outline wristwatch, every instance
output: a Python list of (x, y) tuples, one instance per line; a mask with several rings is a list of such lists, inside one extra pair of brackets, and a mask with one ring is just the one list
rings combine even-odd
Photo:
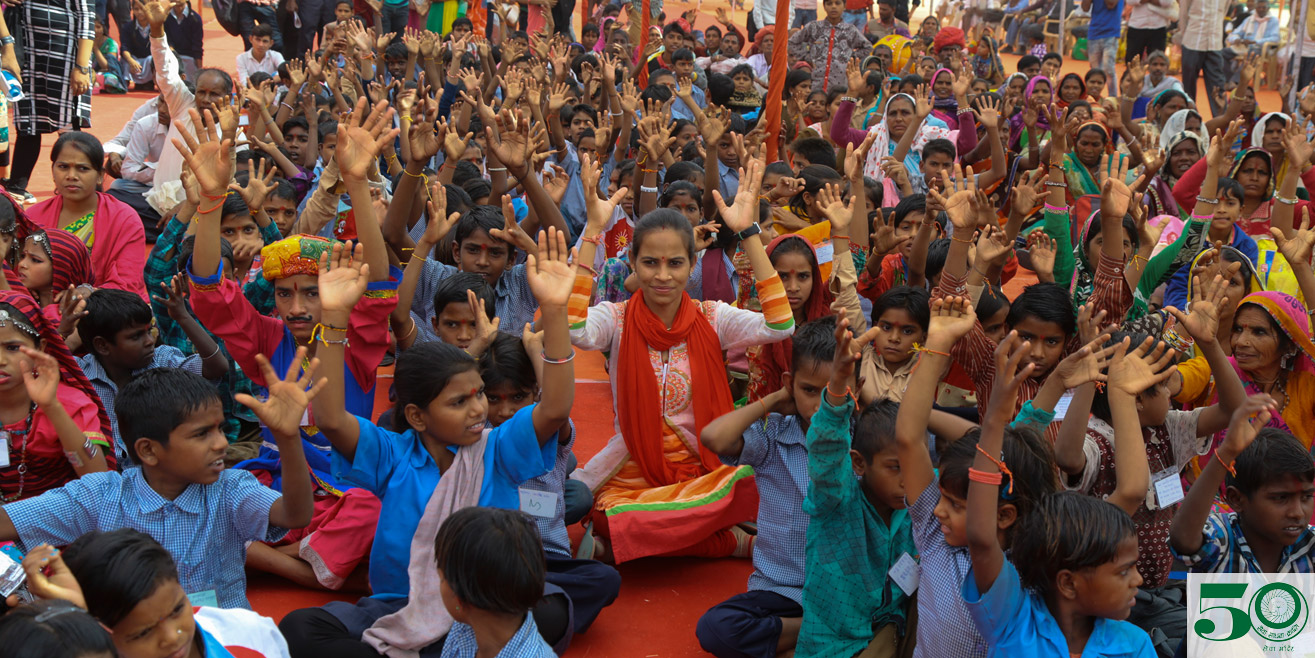
[(736, 238), (741, 241), (761, 233), (761, 226), (755, 222), (749, 227), (737, 233)]
[(91, 76), (93, 73), (93, 69), (90, 65), (86, 66), (80, 66), (75, 64), (74, 69), (85, 74), (86, 75)]

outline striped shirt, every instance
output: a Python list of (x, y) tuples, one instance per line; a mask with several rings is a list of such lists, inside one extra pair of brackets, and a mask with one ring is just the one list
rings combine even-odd
[[(1236, 513), (1232, 512), (1225, 513), (1213, 512), (1207, 518), (1203, 531), (1203, 542), (1200, 549), (1193, 555), (1182, 555), (1175, 551), (1175, 555), (1194, 573), (1265, 573), (1249, 546)], [(1284, 548), (1280, 556), (1278, 569), (1272, 573), (1315, 573), (1315, 561), (1311, 558), (1315, 548), (1315, 526), (1307, 528), (1293, 544)]]

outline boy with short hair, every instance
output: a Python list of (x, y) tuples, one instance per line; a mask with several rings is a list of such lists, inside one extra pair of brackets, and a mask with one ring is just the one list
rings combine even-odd
[(250, 76), (257, 72), (264, 72), (276, 77), (278, 73), (278, 67), (284, 63), (284, 58), (280, 53), (272, 49), (274, 45), (274, 29), (272, 25), (257, 25), (252, 29), (250, 39), (251, 49), (237, 55), (236, 64), (238, 76), (238, 84), (245, 87)]
[(1053, 81), (1057, 80), (1063, 63), (1063, 57), (1057, 52), (1048, 52), (1042, 57), (1041, 66), (1041, 75), (1042, 75)]
[(228, 362), (218, 345), (186, 310), (182, 279), (175, 279), (173, 290), (164, 293), (162, 300), (169, 308), (170, 316), (183, 330), (204, 357), (198, 354), (186, 355), (176, 347), (156, 344), (152, 310), (141, 298), (129, 292), (112, 289), (98, 289), (86, 298), (86, 314), (78, 323), (77, 332), (88, 353), (76, 359), (92, 384), (107, 410), (115, 440), (117, 462), (123, 467), (134, 466), (120, 432), (114, 404), (117, 391), (150, 368), (177, 368), (202, 376), (211, 381), (221, 380), (228, 373)]
[(68, 545), (86, 532), (130, 527), (149, 534), (167, 548), (180, 566), (180, 583), (196, 605), (250, 608), (245, 592), (245, 558), (248, 542), (279, 540), (291, 529), (309, 524), (313, 505), (310, 479), (296, 424), (318, 387), (307, 393), (308, 377), (279, 379), (262, 356), (261, 365), (270, 383), (271, 401), (261, 403), (250, 397), (241, 398), (269, 425), (284, 459), (286, 496), (265, 487), (250, 472), (224, 468), (223, 459), (228, 443), (221, 429), (223, 413), (215, 386), (198, 376), (175, 368), (150, 369), (119, 391), (115, 408), (130, 456), (142, 468), (90, 474), (31, 499), (6, 504), (0, 511), (0, 541), (14, 541), (27, 551), (41, 544)]
[(783, 387), (760, 400), (717, 418), (703, 429), (700, 440), (704, 447), (718, 454), (724, 464), (753, 466), (760, 495), (758, 533), (754, 541), (753, 559), (755, 570), (749, 577), (748, 590), (713, 607), (700, 618), (696, 631), (702, 649), (717, 656), (772, 656), (795, 648), (804, 614), (802, 603), (805, 574), (805, 546), (809, 517), (800, 513), (809, 490), (808, 456), (805, 435), (820, 401), (820, 394), (830, 379), (835, 350), (835, 318), (829, 316), (800, 325), (793, 338), (791, 372), (782, 373)]
[(859, 346), (868, 344), (877, 335), (876, 327), (855, 338), (848, 330), (848, 318), (837, 322), (835, 351), (828, 383), (821, 391), (820, 407), (813, 416), (807, 434), (809, 490), (802, 509), (811, 516), (807, 531), (806, 574), (803, 590), (803, 620), (795, 655), (800, 658), (816, 656), (895, 656), (906, 637), (906, 610), (913, 583), (890, 575), (892, 570), (916, 574), (915, 548), (899, 472), (898, 452), (894, 434), (898, 403), (884, 400), (868, 405), (861, 414), (851, 436), (849, 420), (855, 409), (852, 394), (854, 369), (860, 357)]
[[(1309, 573), (1315, 571), (1311, 548), (1315, 546), (1315, 533), (1309, 524), (1315, 492), (1315, 462), (1299, 440), (1282, 430), (1264, 426), (1278, 414), (1273, 398), (1263, 393), (1249, 397), (1233, 414), (1225, 440), (1205, 466), (1173, 518), (1170, 533), (1171, 550), (1194, 573)], [(1210, 512), (1221, 483), (1226, 486), (1225, 497), (1232, 512)]]
[[(486, 350), (499, 331), (501, 321), (495, 316), (496, 300), (493, 288), (480, 273), (458, 272), (439, 281), (432, 297), (432, 316), (423, 317), (411, 312), (414, 290), (414, 281), (409, 287), (405, 272), (399, 291), (399, 303), (391, 316), (399, 350), (407, 349), (416, 343), (441, 341), (457, 347), (477, 358)], [(408, 321), (415, 323), (413, 328), (408, 326)]]

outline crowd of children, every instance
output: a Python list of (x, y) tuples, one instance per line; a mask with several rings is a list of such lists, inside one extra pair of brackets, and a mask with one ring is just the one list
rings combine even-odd
[[(149, 0), (132, 8), (141, 44), (115, 43), (98, 23), (95, 59), (107, 89), (158, 88), (114, 142), (68, 131), (49, 153), (56, 195), (33, 206), (0, 194), (0, 541), (25, 578), (6, 578), (0, 641), (7, 655), (53, 657), (561, 656), (621, 593), (620, 564), (656, 556), (752, 559), (747, 590), (710, 608), (688, 632), (713, 656), (1175, 656), (1185, 651), (1187, 608), (1182, 572), (1308, 573), (1315, 536), (1315, 345), (1311, 337), (1315, 89), (1302, 90), (1299, 107), (1261, 114), (1251, 87), (1257, 64), (1247, 59), (1224, 112), (1207, 120), (1169, 77), (1162, 52), (1132, 59), (1113, 98), (1103, 95), (1116, 70), (1063, 75), (1058, 55), (1024, 56), (1010, 75), (990, 34), (925, 22), (913, 36), (894, 2), (821, 1), (821, 16), (777, 45), (772, 25), (746, 37), (726, 15), (699, 32), (696, 12), (650, 26), (613, 3), (595, 8), (577, 44), (551, 2), (492, 7), (482, 32), (467, 18), (402, 29), (394, 2), (373, 2), (371, 17), (340, 1), (317, 50), (284, 60), (270, 25), (256, 25), (234, 69), (204, 68), (174, 36), (193, 15), (184, 0)], [(614, 408), (613, 437), (580, 464), (575, 419), (597, 414), (576, 402), (575, 356), (585, 350), (604, 354)], [(247, 571), (272, 572), (297, 587), (370, 593), (269, 619), (249, 609)], [(386, 409), (377, 409), (383, 365), (395, 364)], [(773, 47), (787, 48), (787, 71), (773, 70)]]

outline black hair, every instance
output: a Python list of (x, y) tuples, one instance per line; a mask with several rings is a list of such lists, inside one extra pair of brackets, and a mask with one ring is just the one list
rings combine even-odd
[(718, 105), (726, 105), (730, 100), (734, 92), (734, 81), (730, 76), (714, 72), (709, 72), (706, 79), (708, 102)]
[(664, 37), (672, 33), (680, 34), (682, 36), (687, 36), (685, 31), (677, 22), (671, 22), (664, 26), (662, 33)]
[(1059, 284), (1042, 282), (1026, 287), (1022, 293), (1012, 301), (1006, 324), (1012, 328), (1029, 317), (1033, 317), (1043, 322), (1053, 323), (1059, 326), (1067, 338), (1073, 336), (1077, 331), (1075, 311), (1068, 290)]
[(793, 170), (787, 162), (783, 160), (780, 160), (767, 165), (764, 170), (764, 175), (773, 174), (789, 177), (793, 177), (795, 174)]
[(162, 584), (180, 581), (176, 565), (170, 553), (148, 534), (128, 527), (110, 531), (91, 531), (81, 536), (66, 548), (63, 554), (65, 563), (82, 588), (88, 613), (111, 629), (125, 619), (139, 603), (153, 595)]
[[(1139, 233), (1136, 226), (1135, 220), (1130, 215), (1125, 214), (1121, 221), (1121, 226), (1123, 231), (1131, 243), (1134, 250), (1139, 249)], [(1099, 235), (1102, 233), (1103, 229), (1100, 224), (1096, 224), (1083, 237), (1083, 242), (1082, 247), (1084, 252), (1090, 247), (1090, 243)], [(1097, 217), (1093, 222), (1103, 222), (1103, 218)]]
[(489, 205), (476, 205), (464, 214), (458, 221), (454, 234), (454, 244), (459, 245), (477, 231), (481, 231), (492, 237), (492, 230), (500, 229), (506, 224), (500, 208)]
[(955, 145), (948, 140), (939, 138), (930, 140), (924, 145), (921, 156), (924, 161), (928, 159), (931, 154), (938, 153), (945, 155), (953, 161), (957, 156)]
[(835, 337), (836, 319), (834, 315), (826, 315), (799, 325), (792, 338), (791, 371), (797, 372), (808, 363), (812, 363), (814, 368), (818, 364), (827, 364), (833, 361), (837, 343)]
[(250, 217), (250, 210), (245, 201), (240, 194), (232, 191), (228, 192), (222, 205), (220, 214), (221, 218), (236, 216), (245, 216)]
[(737, 76), (743, 74), (750, 76), (751, 78), (756, 77), (753, 67), (747, 63), (738, 65), (731, 69), (728, 76), (732, 79)]
[(697, 202), (701, 200), (701, 196), (696, 185), (686, 180), (676, 180), (667, 186), (657, 200), (657, 207), (666, 209), (678, 194), (685, 194), (689, 196)]
[(317, 127), (318, 143), (318, 148), (323, 148), (325, 144), (325, 139), (331, 135), (336, 136), (339, 127), (337, 121), (327, 121), (318, 123)]
[(693, 260), (695, 251), (693, 231), (691, 225), (684, 215), (677, 211), (663, 208), (659, 208), (649, 212), (638, 221), (633, 229), (629, 253), (629, 257), (632, 261), (640, 255), (644, 239), (651, 233), (662, 230), (668, 230), (675, 231), (681, 238), (686, 247), (687, 255)]
[(493, 319), (496, 313), (496, 294), (483, 275), (467, 272), (456, 272), (440, 281), (436, 287), (433, 302), (433, 313), (435, 320), (449, 304), (466, 304), (468, 300), (467, 291), (474, 291), (477, 300), (483, 300), (486, 314), (489, 320)]
[[(185, 264), (189, 262), (195, 248), (195, 235), (187, 235), (180, 241), (178, 249), (178, 262)], [(220, 242), (220, 252), (221, 260), (227, 260), (230, 264), (234, 263), (235, 256), (231, 243), (226, 239), (221, 237)]]
[(686, 161), (678, 161), (666, 170), (663, 175), (663, 183), (669, 185), (681, 181), (685, 181), (689, 182), (692, 177), (697, 177), (701, 179), (705, 173), (702, 167), (694, 163)]
[(1108, 73), (1104, 69), (1100, 68), (1090, 68), (1084, 75), (1084, 83), (1088, 80), (1094, 75), (1100, 75), (1104, 77), (1108, 80)]
[(595, 70), (600, 70), (600, 63), (597, 57), (591, 52), (574, 57), (571, 61), (569, 67), (577, 79), (583, 78), (583, 65), (587, 63)]
[(598, 112), (593, 106), (584, 103), (580, 103), (573, 106), (568, 116), (572, 119), (577, 115), (582, 113), (587, 115), (596, 125), (598, 121)]
[(544, 551), (535, 523), (522, 512), (489, 507), (470, 506), (453, 513), (444, 521), (437, 534), (434, 551), (436, 565), (447, 585), (461, 603), (482, 611), (498, 614), (525, 616), (543, 595), (546, 569)]
[(474, 200), (490, 197), (492, 190), (491, 183), (483, 178), (472, 178), (466, 180), (461, 186), (470, 196)]
[(666, 86), (654, 84), (657, 74), (650, 75), (650, 83), (641, 93), (641, 100), (645, 102), (652, 102), (665, 103), (673, 97), (673, 92)]
[(795, 68), (787, 71), (784, 87), (782, 93), (782, 101), (787, 100), (792, 90), (799, 85), (805, 82), (811, 82), (812, 76), (810, 72), (802, 69)]
[(273, 185), (266, 199), (279, 199), (292, 201), (295, 203), (297, 200), (296, 190), (288, 180), (277, 176), (273, 181)]
[(7, 647), (6, 654), (11, 658), (79, 658), (90, 655), (107, 654), (114, 658), (118, 656), (111, 635), (87, 612), (66, 601), (54, 599), (37, 601), (13, 609), (0, 618), (0, 646)]
[(409, 52), (405, 44), (401, 41), (393, 41), (386, 46), (384, 52), (385, 59), (391, 59), (396, 60), (408, 58)]
[(924, 274), (928, 280), (939, 276), (944, 268), (951, 242), (949, 238), (938, 238), (929, 244), (924, 266)]
[(930, 317), (930, 292), (924, 288), (901, 285), (890, 288), (872, 304), (871, 325), (876, 326), (881, 316), (885, 311), (893, 309), (905, 310), (924, 332), (928, 330)]
[(479, 167), (466, 159), (456, 163), (453, 177), (451, 183), (456, 186), (463, 187), (465, 182), (471, 179), (481, 179), (483, 175)]
[(103, 148), (99, 140), (89, 133), (81, 131), (70, 131), (61, 134), (50, 150), (50, 158), (52, 163), (56, 162), (65, 147), (70, 147), (82, 153), (89, 161), (90, 166), (98, 173), (102, 173), (105, 159)]
[(1242, 185), (1235, 179), (1228, 177), (1220, 177), (1218, 181), (1217, 193), (1216, 197), (1221, 200), (1226, 195), (1235, 199), (1240, 203), (1244, 200), (1245, 191)]
[(268, 24), (256, 24), (252, 29), (250, 33), (250, 37), (262, 37), (273, 38), (274, 32), (273, 26)]
[(133, 463), (140, 463), (135, 444), (139, 438), (147, 438), (167, 447), (171, 432), (184, 423), (196, 412), (220, 403), (220, 396), (215, 386), (199, 375), (177, 368), (151, 368), (137, 376), (115, 395), (114, 406), (119, 423), (120, 437)]
[(1021, 71), (1032, 66), (1039, 66), (1041, 63), (1041, 59), (1031, 54), (1025, 55), (1019, 59), (1017, 67), (1018, 71)]
[[(248, 78), (249, 85), (252, 87), (259, 87), (259, 85), (268, 80), (272, 80), (273, 76), (263, 71), (259, 71), (251, 74)], [(256, 36), (253, 32), (252, 36)]]
[(870, 461), (876, 454), (885, 450), (895, 444), (895, 425), (900, 403), (887, 399), (880, 399), (872, 402), (865, 407), (859, 415), (853, 430), (852, 448), (866, 461)]
[(440, 341), (418, 343), (398, 355), (394, 375), (396, 400), (393, 412), (394, 431), (403, 432), (411, 429), (404, 410), (412, 404), (424, 410), (440, 394), (454, 376), (477, 369), (478, 365), (475, 359), (459, 348)]
[(837, 166), (835, 148), (825, 140), (819, 137), (802, 137), (793, 141), (789, 146), (790, 151), (807, 159), (810, 165), (820, 165), (835, 170)]
[(473, 23), (471, 19), (467, 17), (460, 17), (453, 20), (452, 25), (452, 29), (459, 27), (463, 27), (473, 30)]
[(1041, 58), (1042, 63), (1053, 59), (1059, 61), (1062, 65), (1063, 59), (1063, 56), (1056, 52), (1048, 52), (1045, 56)]
[(1252, 443), (1236, 457), (1234, 464), (1235, 475), (1229, 472), (1225, 477), (1225, 486), (1235, 488), (1243, 495), (1249, 497), (1265, 483), (1271, 483), (1292, 477), (1308, 483), (1315, 478), (1315, 464), (1309, 451), (1292, 435), (1277, 428), (1267, 427), (1261, 429)]
[[(1040, 499), (1030, 513), (1019, 516), (1012, 542), (1012, 561), (1017, 570), (1022, 586), (1046, 597), (1054, 591), (1056, 577), (1061, 570), (1077, 571), (1096, 568), (1116, 559), (1119, 545), (1128, 538), (1136, 538), (1136, 527), (1130, 516), (1120, 508), (1107, 501), (1082, 493), (1069, 491), (1051, 494)], [(1019, 485), (1025, 484), (1025, 480), (1018, 478)]]
[(99, 337), (113, 343), (118, 332), (131, 327), (150, 324), (153, 316), (150, 306), (136, 294), (121, 290), (106, 288), (96, 290), (86, 297), (85, 316), (79, 320), (76, 330), (84, 346), (91, 350), (95, 338)]
[(295, 116), (285, 121), (281, 127), (282, 133), (287, 134), (292, 128), (302, 128), (309, 134), (310, 130), (308, 120), (303, 116)]
[(480, 372), (486, 388), (490, 388), (506, 383), (519, 390), (536, 391), (538, 384), (532, 356), (528, 354), (521, 339), (511, 334), (500, 332), (479, 359)]
[(898, 227), (910, 214), (917, 212), (925, 213), (926, 209), (926, 194), (914, 193), (902, 198), (894, 208), (893, 215), (891, 222), (894, 227)]
[(1065, 119), (1070, 117), (1076, 108), (1086, 107), (1090, 112), (1091, 108), (1090, 103), (1084, 100), (1075, 100), (1069, 104), (1069, 106), (1065, 114)]
[(915, 73), (911, 73), (899, 79), (898, 86), (903, 87), (908, 85), (919, 86), (927, 82), (919, 75)]
[[(1033, 429), (1025, 427), (1006, 427), (1002, 445), (1002, 457), (1012, 473), (1013, 494), (1008, 492), (1009, 480), (1000, 486), (1001, 501), (1015, 506), (1018, 520), (1031, 513), (1038, 501), (1056, 492), (1058, 488), (1053, 450), (1050, 442)], [(976, 447), (980, 439), (980, 428), (974, 428), (947, 446), (938, 463), (940, 486), (957, 497), (966, 498), (968, 489), (968, 470), (972, 465), (977, 454)], [(1018, 521), (1006, 531), (1006, 547), (1012, 542), (1019, 524)]]
[(803, 189), (789, 200), (788, 207), (798, 217), (807, 218), (808, 214), (804, 194), (816, 195), (824, 188), (827, 183), (835, 183), (843, 180), (840, 174), (833, 168), (819, 164), (811, 164), (799, 170), (798, 177), (803, 179), (804, 183)]
[(445, 184), (444, 186), (447, 196), (448, 205), (447, 210), (449, 213), (454, 212), (466, 213), (475, 207), (473, 201), (467, 193), (461, 188), (451, 184)]
[(680, 48), (671, 54), (671, 60), (673, 63), (679, 61), (693, 61), (694, 57), (693, 51), (687, 48)]
[[(1096, 387), (1091, 406), (1091, 415), (1107, 423), (1112, 423), (1112, 414), (1106, 387)], [(1124, 338), (1129, 339), (1129, 351), (1134, 350), (1144, 342), (1151, 335), (1144, 332), (1114, 331), (1103, 347), (1108, 347), (1123, 342)], [(1159, 394), (1156, 385), (1138, 393), (1140, 395), (1152, 398)]]
[(991, 285), (983, 290), (982, 294), (979, 298), (975, 310), (976, 317), (983, 323), (1002, 309), (1010, 306), (1010, 301), (998, 285)]

